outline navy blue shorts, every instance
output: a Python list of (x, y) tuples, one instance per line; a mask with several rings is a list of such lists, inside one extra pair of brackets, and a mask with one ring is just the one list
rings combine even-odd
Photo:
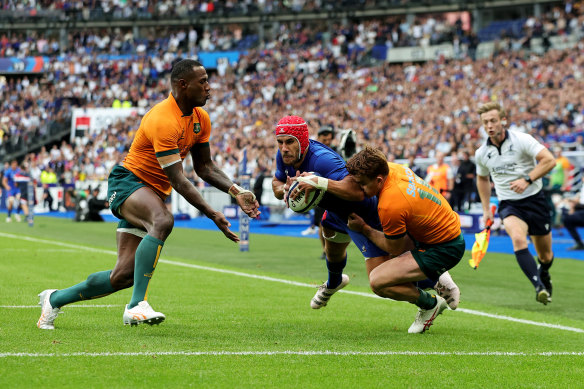
[(331, 229), (344, 234), (347, 234), (355, 244), (365, 258), (365, 260), (371, 258), (390, 255), (388, 253), (382, 250), (362, 234), (348, 228), (346, 221), (332, 212), (326, 211), (323, 217), (321, 224), (323, 227)]
[(540, 236), (549, 234), (552, 228), (551, 219), (551, 212), (543, 191), (541, 191), (534, 195), (520, 200), (501, 200), (498, 212), (502, 220), (511, 215), (515, 216), (524, 221), (528, 226), (528, 235)]
[(12, 187), (11, 189), (6, 191), (6, 197), (8, 198), (13, 197), (17, 197), (21, 193), (19, 188), (17, 187)]

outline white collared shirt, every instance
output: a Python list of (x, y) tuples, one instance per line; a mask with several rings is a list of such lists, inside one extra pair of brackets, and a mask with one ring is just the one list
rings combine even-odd
[(536, 180), (521, 194), (515, 192), (510, 189), (510, 183), (513, 181), (523, 177), (533, 170), (537, 163), (535, 156), (545, 147), (534, 138), (531, 135), (507, 129), (505, 138), (499, 149), (489, 139), (476, 151), (475, 155), (477, 176), (490, 176), (494, 183), (497, 196), (499, 200), (519, 200), (536, 194), (541, 190), (543, 185), (541, 179)]

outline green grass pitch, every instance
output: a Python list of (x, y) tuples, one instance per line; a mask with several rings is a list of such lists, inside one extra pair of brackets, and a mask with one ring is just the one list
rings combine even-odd
[(130, 300), (131, 288), (101, 299), (65, 306), (54, 331), (40, 331), (35, 325), (40, 312), (37, 294), (46, 288), (65, 288), (81, 281), (90, 273), (113, 268), (115, 261), (115, 224), (79, 223), (62, 219), (38, 217), (34, 228), (18, 223), (0, 224), (0, 382), (4, 388), (70, 387), (109, 388), (151, 387), (246, 388), (256, 387), (315, 388), (412, 388), (435, 387), (464, 388), (565, 388), (584, 387), (584, 300), (581, 293), (584, 261), (557, 258), (551, 272), (554, 284), (553, 302), (545, 307), (535, 301), (535, 293), (511, 255), (488, 253), (477, 271), (469, 268), (466, 257), (451, 273), (463, 292), (458, 311), (445, 311), (425, 335), (406, 333), (417, 311), (414, 305), (377, 298), (370, 292), (361, 254), (351, 245), (346, 273), (351, 277), (351, 285), (333, 297), (326, 308), (314, 311), (308, 305), (317, 285), (327, 278), (317, 239), (251, 234), (250, 251), (243, 253), (218, 231), (175, 229), (167, 241), (150, 287), (149, 301), (155, 309), (165, 313), (168, 319), (159, 326), (122, 326), (123, 307)]

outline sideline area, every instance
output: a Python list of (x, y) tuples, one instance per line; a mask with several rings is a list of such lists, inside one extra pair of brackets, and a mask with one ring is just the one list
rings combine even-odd
[[(263, 220), (251, 220), (250, 225), (250, 232), (256, 234), (266, 234), (295, 237), (304, 237), (317, 239), (317, 235), (302, 236), (301, 232), (309, 226), (309, 220), (303, 217), (285, 221), (281, 223), (277, 223)], [(567, 258), (579, 260), (584, 260), (584, 251), (568, 251), (567, 249), (575, 244), (568, 233), (563, 229), (553, 229), (553, 246), (555, 257), (560, 258)], [(175, 227), (212, 230), (217, 228), (210, 219), (202, 217), (198, 217), (187, 220), (179, 220), (175, 219)], [(489, 252), (493, 252), (509, 254), (513, 254), (513, 250), (509, 237), (505, 235), (499, 236), (493, 233), (490, 240), (489, 247)], [(43, 216), (63, 218), (68, 218), (73, 221), (75, 212), (53, 212), (37, 214), (36, 216)], [(471, 251), (474, 241), (474, 233), (465, 233), (466, 249)], [(238, 219), (228, 219), (232, 223), (231, 228), (234, 232), (238, 232), (239, 228), (239, 223)], [(113, 223), (119, 221), (113, 215), (103, 214), (105, 221)], [(532, 253), (535, 254), (532, 244), (530, 246)]]

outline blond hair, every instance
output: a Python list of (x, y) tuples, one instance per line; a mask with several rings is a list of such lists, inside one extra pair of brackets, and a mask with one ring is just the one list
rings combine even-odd
[(499, 113), (499, 118), (507, 117), (506, 116), (506, 112), (498, 102), (490, 102), (480, 106), (476, 112), (480, 115), (479, 116), (485, 113), (493, 110), (497, 110)]

